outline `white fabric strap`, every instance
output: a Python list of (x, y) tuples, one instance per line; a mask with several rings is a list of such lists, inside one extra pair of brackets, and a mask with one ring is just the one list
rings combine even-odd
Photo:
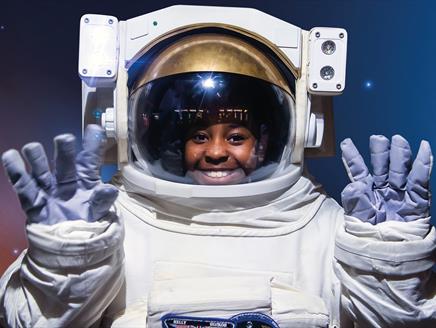
[(121, 248), (124, 237), (124, 229), (120, 220), (114, 213), (110, 213), (106, 218), (95, 222), (87, 222), (82, 220), (68, 221), (52, 225), (34, 224), (27, 225), (27, 234), (29, 242), (28, 254), (46, 268), (53, 268), (57, 270), (61, 268), (89, 266), (100, 262), (106, 258), (113, 255), (117, 249)]
[(375, 225), (369, 223), (363, 222), (356, 218), (346, 216), (343, 228), (338, 231), (335, 250), (335, 257), (340, 261), (356, 269), (389, 275), (406, 275), (419, 273), (430, 269), (434, 264), (434, 252), (436, 248), (436, 232), (434, 227), (430, 228), (430, 218), (422, 219), (410, 222), (388, 221)]

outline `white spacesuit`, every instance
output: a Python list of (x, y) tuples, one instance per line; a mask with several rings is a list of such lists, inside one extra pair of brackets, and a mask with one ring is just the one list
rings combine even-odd
[[(433, 272), (436, 238), (429, 216), (430, 195), (428, 187), (432, 161), (430, 146), (424, 141), (413, 164), (409, 144), (401, 137), (374, 136), (370, 139), (372, 175), (349, 138), (341, 144), (346, 169), (352, 181), (342, 193), (344, 210), (302, 170), (305, 148), (321, 154), (328, 139), (328, 128), (323, 129), (329, 103), (324, 97), (341, 93), (345, 85), (346, 32), (342, 29), (314, 28), (310, 33), (253, 9), (174, 6), (121, 23), (109, 16), (85, 15), (82, 19), (79, 69), (83, 82), (83, 109), (85, 125), (101, 118), (99, 108), (107, 108), (100, 121), (106, 131), (93, 124), (86, 129), (82, 151), (76, 157), (73, 135), (55, 137), (55, 173), (50, 172), (42, 145), (31, 142), (22, 149), (32, 171), (28, 174), (19, 153), (11, 150), (2, 155), (3, 163), (28, 218), (27, 233), (29, 248), (7, 269), (0, 282), (0, 323), (7, 327), (422, 327), (436, 326), (436, 280)], [(116, 159), (120, 172), (109, 185), (101, 183), (99, 175), (106, 135), (110, 137), (106, 161)]]

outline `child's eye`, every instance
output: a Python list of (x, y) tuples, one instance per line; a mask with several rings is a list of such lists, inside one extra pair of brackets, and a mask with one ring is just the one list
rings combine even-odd
[(242, 142), (246, 140), (246, 137), (244, 135), (238, 134), (232, 134), (231, 136), (226, 139), (231, 143), (237, 145), (242, 143)]
[(199, 144), (204, 143), (208, 140), (208, 138), (206, 134), (202, 133), (195, 133), (191, 138), (194, 142)]

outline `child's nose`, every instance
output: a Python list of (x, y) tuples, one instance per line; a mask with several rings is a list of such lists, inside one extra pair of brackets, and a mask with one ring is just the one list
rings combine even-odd
[(205, 157), (206, 162), (216, 165), (227, 161), (229, 157), (226, 147), (225, 141), (221, 140), (213, 140), (213, 141), (209, 146), (206, 152)]

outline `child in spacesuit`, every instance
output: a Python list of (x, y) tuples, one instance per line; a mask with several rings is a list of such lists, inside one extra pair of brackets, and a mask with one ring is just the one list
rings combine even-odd
[(217, 34), (215, 30), (181, 36), (157, 52), (129, 85), (128, 138), (128, 163), (124, 163), (111, 185), (101, 183), (99, 176), (106, 134), (99, 126), (91, 125), (86, 129), (82, 151), (76, 156), (73, 135), (55, 137), (56, 169), (52, 175), (42, 146), (36, 142), (26, 145), (22, 152), (32, 170), (28, 173), (18, 151), (11, 150), (2, 155), (3, 163), (28, 218), (27, 232), (29, 247), (4, 274), (0, 282), (0, 322), (7, 327), (182, 327), (189, 326), (222, 327), (246, 327), (255, 324), (267, 327), (434, 327), (436, 320), (435, 278), (430, 268), (434, 265), (435, 231), (430, 225), (429, 210), (430, 194), (428, 188), (432, 157), (428, 143), (423, 141), (413, 164), (409, 144), (401, 137), (372, 136), (370, 140), (371, 159), (374, 173), (370, 174), (360, 154), (348, 138), (341, 145), (345, 167), (352, 181), (342, 193), (344, 209), (322, 192), (319, 185), (303, 174), (302, 164), (292, 160), (292, 155), (298, 152), (299, 116), (292, 87), (273, 60), (244, 38), (230, 33)]

